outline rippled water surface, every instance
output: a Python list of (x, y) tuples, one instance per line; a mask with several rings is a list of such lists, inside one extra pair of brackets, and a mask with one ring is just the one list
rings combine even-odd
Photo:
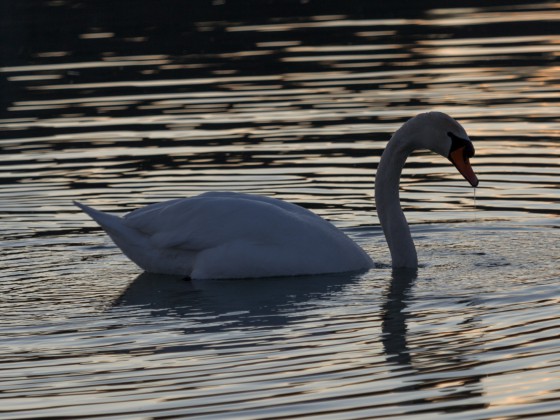
[[(493, 6), (479, 2), (405, 2), (398, 9), (375, 2), (254, 1), (83, 2), (75, 0), (3, 2), (1, 6), (0, 189), (0, 418), (238, 418), (257, 419), (313, 417), (324, 419), (408, 418), (507, 419), (560, 416), (560, 203), (560, 66), (560, 3), (512, 1)], [(363, 246), (379, 265), (365, 274), (227, 281), (194, 281), (144, 274), (123, 256), (99, 228), (71, 204), (77, 199), (107, 211), (124, 213), (142, 205), (212, 190), (239, 191), (268, 195), (298, 203), (333, 221)], [(410, 157), (401, 180), (401, 197), (423, 265), (418, 272), (391, 272), (389, 255), (374, 211), (373, 184), (379, 157), (392, 132), (414, 114), (433, 109), (447, 112), (463, 124), (477, 147), (472, 163), (481, 180), (475, 194), (444, 158), (421, 151)]]

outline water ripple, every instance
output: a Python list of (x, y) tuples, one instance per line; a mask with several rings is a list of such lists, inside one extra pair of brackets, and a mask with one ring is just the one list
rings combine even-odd
[[(186, 10), (185, 2), (174, 2), (173, 13), (151, 9), (147, 20), (139, 3), (130, 8), (126, 1), (99, 9), (74, 1), (39, 1), (9, 5), (11, 20), (0, 25), (9, 40), (24, 30), (28, 18), (34, 22), (35, 40), (6, 44), (1, 65), (3, 97), (0, 115), (0, 242), (0, 310), (3, 315), (0, 331), (0, 400), (3, 415), (13, 419), (68, 416), (74, 418), (293, 418), (317, 416), (323, 419), (451, 416), (458, 419), (558, 416), (560, 368), (558, 330), (559, 181), (558, 56), (560, 52), (557, 3), (424, 9), (417, 5), (398, 12), (361, 2), (357, 8), (300, 4), (293, 14), (288, 3), (267, 2), (266, 13), (256, 2), (250, 16), (221, 1)], [(375, 257), (377, 267), (362, 275), (246, 281), (189, 282), (182, 279), (142, 274), (118, 252), (106, 236), (72, 206), (74, 199), (120, 214), (142, 205), (210, 190), (233, 190), (269, 195), (299, 203), (334, 221)], [(476, 197), (446, 160), (421, 151), (411, 156), (403, 173), (401, 197), (423, 264), (418, 273), (390, 272), (388, 252), (374, 213), (373, 190), (375, 171), (386, 140), (410, 116), (434, 108), (451, 114), (465, 126), (477, 148), (473, 163), (481, 181)], [(91, 15), (104, 24), (89, 25)]]

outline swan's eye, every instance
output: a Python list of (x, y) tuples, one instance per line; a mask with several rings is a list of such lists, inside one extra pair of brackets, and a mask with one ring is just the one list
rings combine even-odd
[(463, 158), (465, 162), (470, 158), (472, 158), (475, 154), (475, 150), (473, 145), (471, 141), (462, 138), (458, 136), (451, 132), (446, 133), (450, 138), (452, 142), (451, 148), (449, 154), (458, 149), (463, 149)]
[(475, 151), (474, 147), (471, 142), (467, 142), (467, 143), (464, 149), (464, 155), (465, 159), (467, 159), (471, 158), (475, 155)]

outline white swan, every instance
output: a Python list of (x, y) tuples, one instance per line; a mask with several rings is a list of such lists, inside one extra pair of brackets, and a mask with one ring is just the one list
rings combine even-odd
[[(104, 229), (125, 255), (147, 272), (183, 275), (196, 279), (285, 276), (357, 271), (371, 268), (373, 263), (370, 257), (355, 243), (333, 225), (312, 212), (297, 205), (268, 197), (226, 192), (211, 192), (190, 198), (178, 199), (150, 205), (133, 211), (122, 218), (95, 210), (80, 203), (75, 203)], [(468, 161), (474, 154), (474, 149), (463, 127), (445, 113), (431, 112), (418, 115), (407, 122), (392, 136), (381, 158), (376, 175), (375, 190), (376, 207), (391, 253), (393, 267), (417, 267), (417, 255), (408, 225), (399, 203), (399, 182), (402, 168), (408, 155), (416, 149), (429, 149), (449, 159), (473, 187), (479, 183)]]

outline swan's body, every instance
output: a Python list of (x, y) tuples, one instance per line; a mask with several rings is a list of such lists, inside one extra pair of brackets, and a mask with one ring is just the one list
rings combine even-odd
[[(360, 247), (333, 225), (312, 212), (294, 204), (267, 197), (235, 193), (207, 193), (196, 197), (173, 200), (148, 206), (131, 212), (123, 218), (100, 212), (82, 204), (75, 203), (98, 223), (129, 258), (146, 271), (155, 273), (184, 275), (195, 279), (284, 276), (329, 273), (364, 270), (373, 267), (373, 261)], [(427, 148), (449, 158), (474, 187), (478, 182), (467, 159), (475, 153), (463, 128), (454, 120), (445, 114), (432, 112), (420, 115), (410, 120), (398, 130), (389, 142), (379, 164), (375, 186), (377, 210), (391, 253), (394, 267), (417, 267), (416, 251), (399, 200), (399, 178), (406, 158), (414, 149)]]
[(333, 225), (310, 211), (294, 204), (267, 197), (236, 193), (212, 192), (190, 198), (173, 200), (155, 204), (133, 211), (123, 218), (99, 212), (82, 205), (78, 205), (103, 227), (113, 240), (129, 258), (146, 271), (167, 274), (182, 274), (196, 279), (213, 278), (265, 277), (351, 271), (367, 269), (373, 266), (371, 258), (355, 243)]

